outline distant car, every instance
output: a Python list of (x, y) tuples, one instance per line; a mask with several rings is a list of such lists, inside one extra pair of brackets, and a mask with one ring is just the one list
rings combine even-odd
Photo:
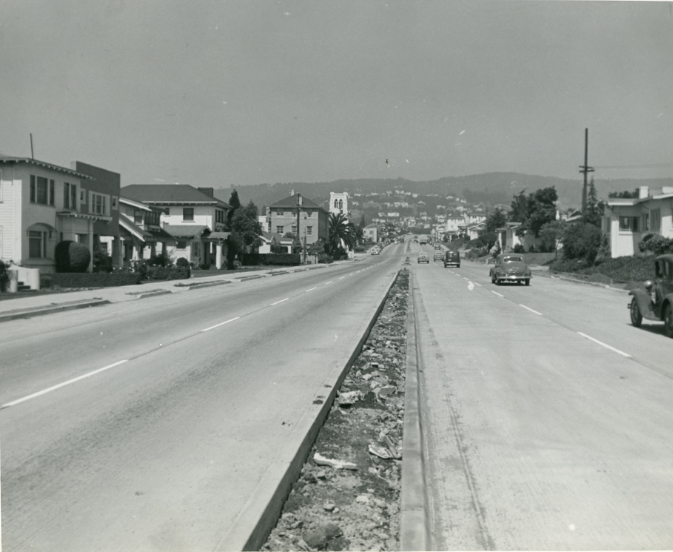
[(435, 243), (434, 248), (436, 250), (441, 250), (441, 245), (439, 243)]
[(434, 254), (434, 261), (442, 261), (444, 258), (444, 254), (440, 251), (435, 251)]
[(634, 297), (628, 305), (632, 324), (637, 327), (641, 326), (643, 318), (664, 322), (664, 330), (666, 335), (673, 338), (673, 255), (669, 254), (660, 256), (655, 259), (655, 279), (644, 282), (643, 288), (633, 290), (629, 293)]
[(445, 251), (444, 258), (444, 267), (453, 266), (460, 268), (460, 255), (458, 251), (450, 251)]
[(373, 248), (371, 251), (371, 255), (378, 255), (380, 254), (380, 250), (377, 248)]
[(501, 254), (496, 257), (495, 263), (490, 269), (489, 273), (492, 283), (499, 285), (503, 282), (511, 282), (522, 283), (526, 285), (530, 285), (531, 272), (521, 255), (511, 254)]
[(424, 252), (420, 252), (418, 256), (418, 263), (425, 262), (425, 263), (429, 263), (429, 255), (426, 253)]

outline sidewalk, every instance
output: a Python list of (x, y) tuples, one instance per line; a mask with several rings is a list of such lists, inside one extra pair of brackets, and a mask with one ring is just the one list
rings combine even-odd
[(216, 274), (207, 277), (191, 278), (186, 280), (151, 281), (138, 285), (98, 288), (40, 295), (32, 295), (28, 292), (21, 292), (19, 297), (0, 301), (0, 322), (21, 318), (25, 318), (69, 310), (92, 307), (107, 304), (135, 300), (158, 295), (183, 292), (218, 285), (230, 284), (236, 282), (310, 270), (322, 269), (340, 264), (340, 262), (329, 265), (321, 264), (268, 269), (251, 272)]

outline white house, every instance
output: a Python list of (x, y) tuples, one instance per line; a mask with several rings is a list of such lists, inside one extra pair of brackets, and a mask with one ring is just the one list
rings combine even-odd
[(638, 245), (644, 235), (650, 233), (657, 234), (667, 238), (673, 238), (673, 187), (665, 187), (652, 194), (647, 186), (640, 186), (638, 198), (612, 198), (608, 199), (602, 223), (603, 232), (607, 235), (610, 243), (612, 257), (628, 256), (641, 254)]

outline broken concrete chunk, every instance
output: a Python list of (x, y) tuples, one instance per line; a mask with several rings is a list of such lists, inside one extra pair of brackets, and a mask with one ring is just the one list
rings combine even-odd
[(386, 448), (373, 443), (370, 443), (368, 447), (369, 452), (380, 458), (385, 459), (391, 459), (392, 457), (390, 451)]
[(349, 406), (354, 404), (361, 399), (361, 395), (359, 391), (352, 391), (340, 394), (337, 398), (336, 401), (339, 406)]
[(356, 470), (357, 468), (355, 464), (349, 462), (331, 459), (324, 457), (316, 452), (313, 459), (316, 464), (319, 465), (331, 467), (337, 469), (341, 469)]
[(366, 495), (359, 495), (355, 500), (356, 502), (365, 504), (369, 503), (369, 497)]
[(378, 390), (378, 395), (382, 397), (387, 397), (395, 393), (396, 392), (396, 388), (395, 386), (387, 385)]

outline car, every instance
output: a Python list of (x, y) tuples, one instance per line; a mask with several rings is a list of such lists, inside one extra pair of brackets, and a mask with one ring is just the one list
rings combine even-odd
[(455, 265), (458, 268), (460, 268), (460, 255), (458, 251), (449, 250), (445, 252), (444, 257), (444, 266), (445, 268), (451, 265)]
[(373, 248), (371, 251), (371, 255), (378, 255), (380, 254), (380, 250), (377, 248)]
[(529, 268), (525, 262), (523, 256), (515, 254), (501, 254), (496, 257), (494, 265), (490, 269), (489, 274), (492, 283), (499, 285), (503, 282), (511, 282), (522, 283), (526, 285), (530, 285), (530, 280), (532, 276)]
[(435, 243), (434, 248), (436, 250), (441, 250), (441, 245), (439, 243)]
[(655, 279), (644, 282), (643, 287), (632, 290), (629, 294), (634, 297), (628, 305), (632, 324), (636, 327), (641, 327), (643, 318), (664, 322), (664, 331), (667, 336), (673, 338), (673, 254), (658, 256), (655, 260)]
[(437, 261), (437, 260), (442, 261), (444, 258), (444, 254), (440, 251), (435, 251), (434, 254), (434, 259), (432, 260)]
[(425, 262), (425, 263), (429, 263), (429, 255), (426, 253), (424, 252), (420, 252), (418, 256), (418, 263)]

